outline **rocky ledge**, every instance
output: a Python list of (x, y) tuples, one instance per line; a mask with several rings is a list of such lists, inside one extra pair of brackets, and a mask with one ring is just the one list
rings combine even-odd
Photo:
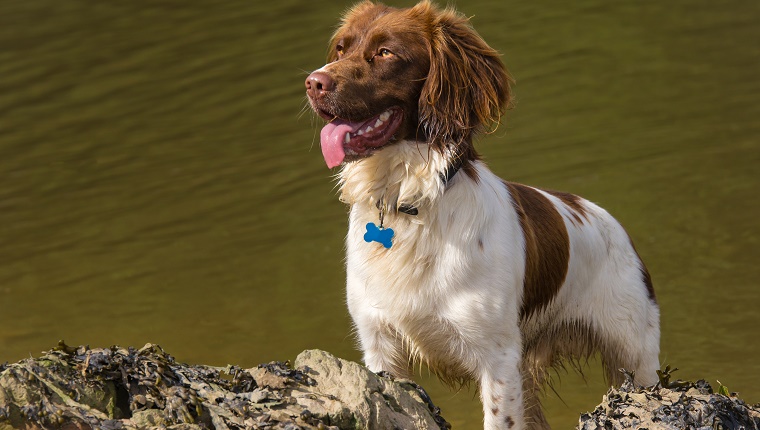
[(703, 380), (694, 382), (678, 380), (671, 381), (673, 371), (669, 366), (663, 371), (658, 371), (661, 380), (652, 387), (635, 387), (630, 374), (626, 374), (626, 379), (620, 388), (611, 388), (593, 412), (582, 414), (579, 421), (578, 430), (625, 430), (630, 429), (669, 430), (756, 430), (760, 429), (760, 405), (749, 406), (734, 393), (729, 393), (725, 386), (720, 385), (716, 394), (710, 384)]
[(141, 429), (151, 427), (174, 429), (353, 429), (360, 428), (383, 429), (445, 429), (450, 427), (421, 387), (409, 380), (397, 380), (375, 374), (359, 364), (339, 359), (328, 353), (316, 350), (303, 351), (291, 366), (289, 362), (275, 362), (248, 369), (232, 366), (222, 368), (181, 364), (157, 345), (149, 344), (140, 349), (115, 347), (100, 349), (60, 345), (38, 358), (0, 366), (0, 430), (56, 428), (71, 429)]
[[(145, 428), (198, 429), (450, 429), (424, 390), (413, 382), (375, 374), (359, 364), (343, 360), (319, 350), (303, 351), (293, 363), (274, 362), (249, 369), (181, 364), (157, 345), (149, 344), (140, 349), (115, 347), (100, 349), (68, 346), (62, 343), (40, 357), (0, 366), (0, 430), (21, 429), (141, 429)], [(760, 429), (760, 407), (748, 405), (721, 385), (716, 394), (707, 382), (671, 381), (672, 371), (667, 367), (654, 387), (636, 388), (630, 378), (619, 388), (611, 388), (593, 412), (581, 415), (578, 430), (623, 429)]]

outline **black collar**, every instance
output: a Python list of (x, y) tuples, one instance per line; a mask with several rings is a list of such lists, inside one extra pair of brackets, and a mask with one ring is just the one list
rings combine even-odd
[(439, 175), (445, 187), (449, 184), (448, 183), (464, 165), (465, 161), (462, 157), (456, 157), (453, 162), (448, 165), (446, 170)]
[[(463, 166), (465, 161), (460, 157), (456, 157), (454, 161), (448, 165), (445, 171), (439, 174), (439, 176), (445, 188), (447, 187), (449, 183), (457, 173)], [(418, 209), (411, 205), (406, 204), (402, 204), (398, 206), (397, 211), (405, 214), (414, 216), (418, 215)]]

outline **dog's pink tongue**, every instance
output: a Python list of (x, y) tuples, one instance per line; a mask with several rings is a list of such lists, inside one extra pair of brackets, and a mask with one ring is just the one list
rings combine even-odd
[(320, 134), (321, 140), (321, 147), (324, 159), (329, 169), (340, 165), (345, 157), (343, 146), (346, 134), (352, 130), (352, 126), (346, 122), (336, 119), (323, 127)]

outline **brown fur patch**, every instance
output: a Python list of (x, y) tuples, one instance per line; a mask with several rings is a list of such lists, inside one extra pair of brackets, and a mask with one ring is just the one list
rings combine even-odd
[(646, 287), (648, 293), (648, 297), (653, 303), (657, 303), (654, 289), (651, 277), (649, 272), (639, 254), (633, 242), (633, 241), (629, 234), (628, 236), (631, 246), (636, 254), (639, 261), (642, 279)]
[(648, 297), (652, 302), (656, 303), (656, 298), (655, 293), (650, 274), (645, 266), (643, 262), (641, 262), (641, 270), (644, 282), (648, 292)]
[(562, 217), (551, 202), (536, 189), (515, 183), (506, 183), (518, 215), (525, 239), (525, 253), (526, 257), (523, 301), (520, 313), (521, 319), (529, 317), (532, 313), (543, 308), (555, 297), (564, 281), (568, 268), (570, 247), (568, 234)]
[(508, 428), (512, 428), (514, 426), (514, 422), (511, 416), (507, 416), (505, 419), (505, 422)]
[(582, 199), (578, 196), (569, 193), (551, 190), (543, 190), (546, 192), (561, 200), (571, 212), (575, 221), (579, 224), (583, 224), (583, 220), (588, 220), (588, 215), (585, 207), (582, 203)]

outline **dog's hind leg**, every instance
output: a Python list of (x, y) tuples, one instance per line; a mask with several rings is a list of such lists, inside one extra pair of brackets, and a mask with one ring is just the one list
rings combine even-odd
[(581, 345), (577, 344), (568, 345), (566, 339), (572, 336), (566, 331), (553, 331), (542, 327), (539, 340), (534, 338), (525, 342), (525, 349), (521, 369), (523, 380), (524, 402), (526, 429), (537, 430), (550, 430), (550, 426), (545, 416), (541, 402), (545, 387), (550, 379), (549, 369), (556, 364), (557, 357), (556, 342), (555, 336), (561, 336), (563, 346), (577, 349)]
[(546, 375), (546, 371), (542, 369), (535, 371), (530, 371), (523, 366), (523, 370), (524, 408), (525, 412), (524, 417), (526, 429), (537, 430), (550, 430), (550, 427), (543, 412), (543, 408), (541, 404), (541, 397)]
[(608, 300), (601, 306), (606, 312), (594, 314), (593, 328), (597, 335), (598, 345), (609, 382), (617, 386), (623, 381), (623, 374), (618, 370), (622, 368), (635, 374), (634, 381), (637, 385), (647, 386), (656, 383), (658, 379), (656, 372), (659, 368), (659, 345), (660, 341), (659, 308), (654, 299), (646, 295), (644, 283), (631, 281), (629, 275), (629, 282), (625, 284), (625, 279), (620, 280), (613, 300)]
[(623, 379), (623, 375), (620, 371), (621, 368), (634, 373), (634, 381), (637, 385), (648, 386), (655, 384), (658, 380), (657, 371), (660, 367), (659, 358), (659, 310), (655, 304), (650, 303), (648, 314), (644, 320), (632, 323), (629, 331), (617, 342), (605, 342), (601, 349), (603, 363), (605, 368), (608, 381), (615, 385), (619, 385)]
[(654, 384), (659, 380), (657, 372), (660, 368), (659, 353), (660, 338), (659, 315), (659, 309), (655, 305), (656, 318), (652, 318), (643, 335), (643, 343), (645, 347), (640, 353), (638, 359), (638, 364), (635, 368), (635, 382), (645, 386), (649, 386)]
[(583, 298), (576, 302), (582, 304), (576, 317), (587, 324), (593, 336), (595, 349), (600, 351), (609, 382), (616, 385), (624, 380), (619, 368), (635, 373), (634, 382), (639, 385), (652, 385), (658, 380), (656, 372), (659, 368), (659, 346), (660, 336), (659, 313), (650, 276), (623, 227), (607, 214), (599, 212), (598, 217), (601, 236), (604, 240), (606, 252), (591, 283), (582, 291)]

